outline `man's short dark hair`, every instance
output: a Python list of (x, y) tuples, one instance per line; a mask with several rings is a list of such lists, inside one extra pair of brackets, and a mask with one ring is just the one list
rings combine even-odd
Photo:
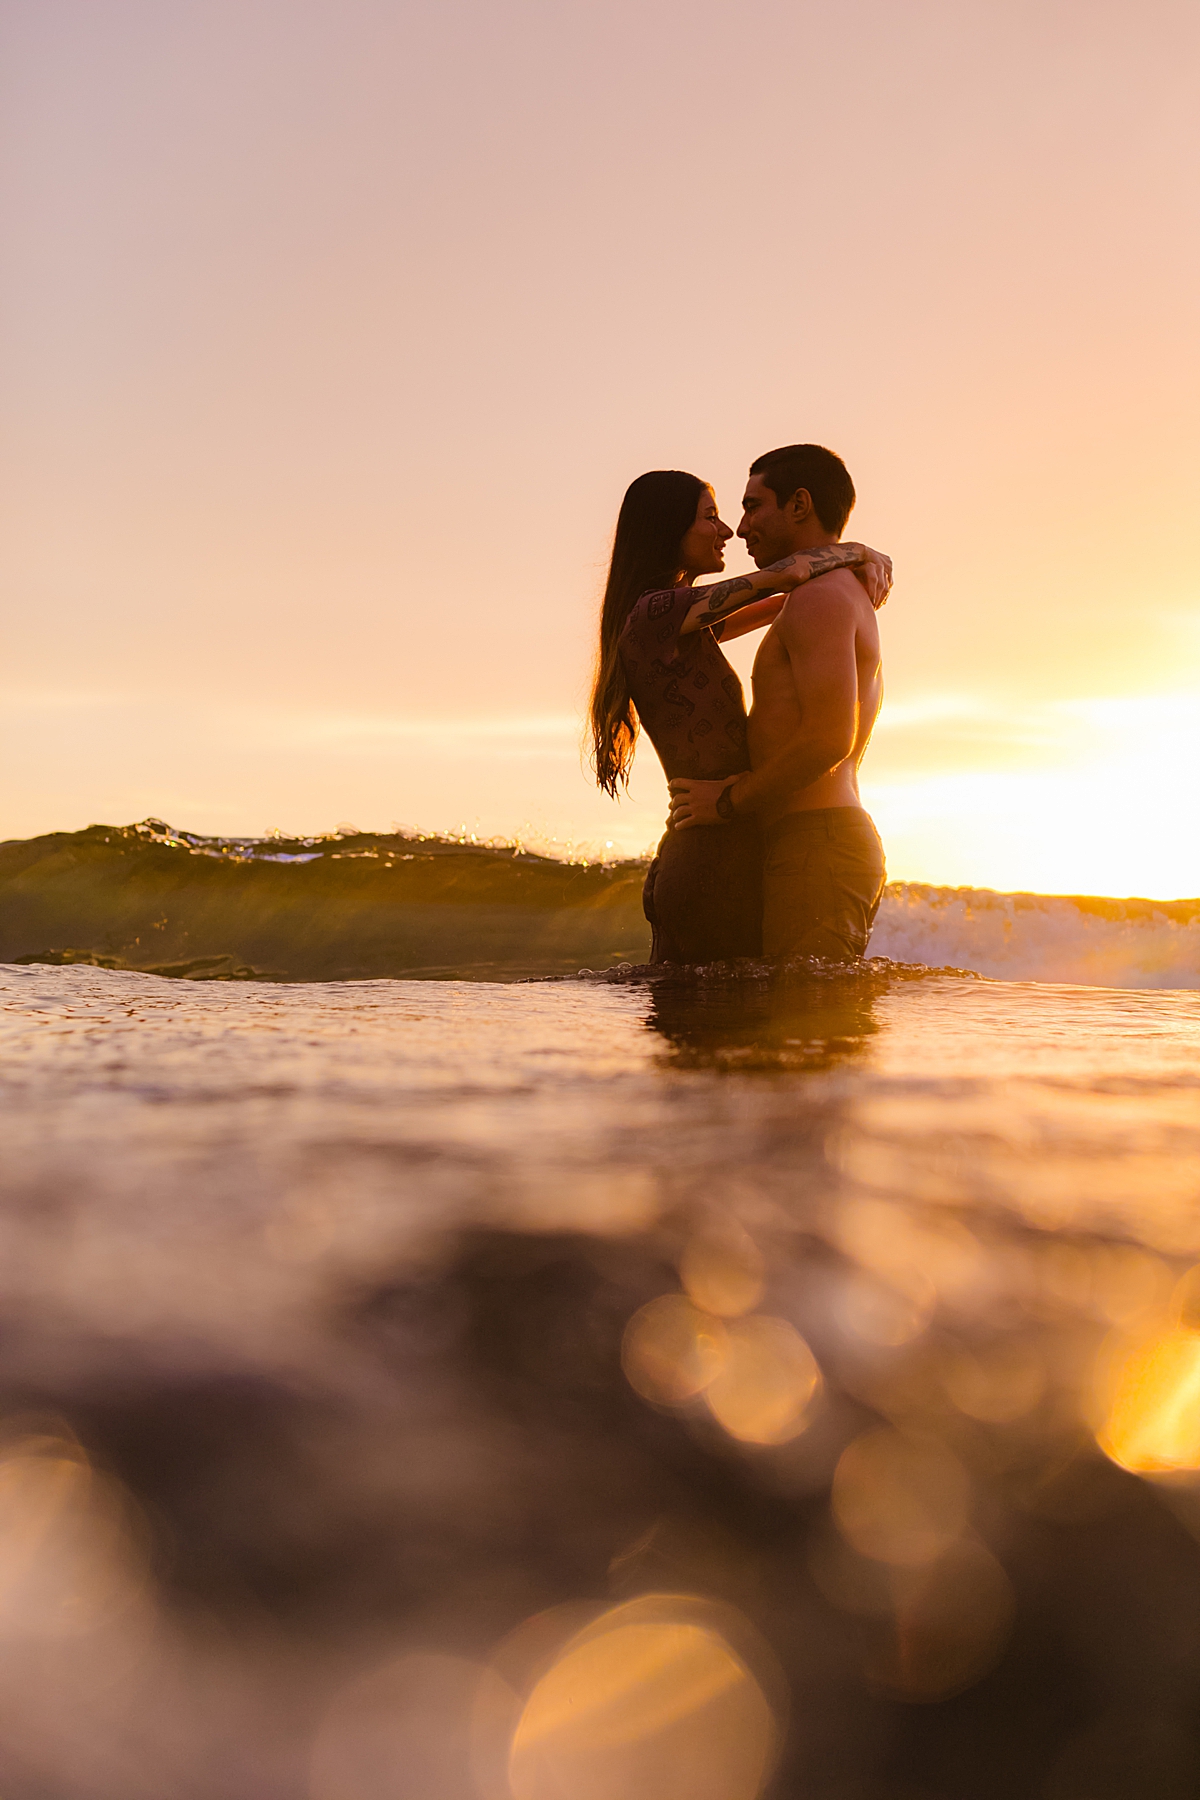
[(817, 517), (825, 530), (840, 536), (856, 500), (855, 490), (846, 466), (836, 454), (816, 444), (798, 444), (774, 449), (757, 458), (750, 466), (749, 474), (761, 476), (765, 485), (771, 489), (781, 508), (802, 487), (810, 494)]

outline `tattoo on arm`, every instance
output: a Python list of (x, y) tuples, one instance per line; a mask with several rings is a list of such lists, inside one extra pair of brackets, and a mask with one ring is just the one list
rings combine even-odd
[[(760, 573), (768, 574), (791, 569), (799, 562), (804, 564), (806, 572), (804, 579), (809, 580), (838, 568), (854, 565), (863, 560), (861, 545), (835, 544), (811, 550), (793, 553), (765, 567)], [(731, 611), (755, 598), (766, 598), (770, 590), (758, 589), (751, 578), (744, 576), (730, 578), (703, 591), (705, 612), (710, 616)]]
[(732, 598), (741, 592), (753, 594), (753, 584), (749, 578), (740, 577), (730, 579), (715, 585), (709, 592), (707, 603), (707, 612), (714, 613), (725, 609)]
[(813, 579), (832, 570), (856, 564), (863, 560), (860, 546), (839, 543), (793, 554), (767, 566), (764, 572), (772, 572), (790, 568), (799, 560), (803, 559), (808, 565), (807, 579)]

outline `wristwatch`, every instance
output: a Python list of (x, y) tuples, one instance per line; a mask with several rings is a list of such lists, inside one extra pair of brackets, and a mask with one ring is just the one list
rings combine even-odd
[(723, 790), (716, 800), (715, 810), (719, 818), (727, 822), (734, 820), (735, 816), (732, 800), (732, 790), (735, 784), (732, 780)]

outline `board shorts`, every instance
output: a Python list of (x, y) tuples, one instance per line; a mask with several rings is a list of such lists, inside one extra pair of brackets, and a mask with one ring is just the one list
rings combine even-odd
[(858, 960), (864, 955), (887, 877), (882, 844), (869, 815), (859, 807), (838, 807), (789, 813), (765, 828), (763, 872), (763, 955), (772, 960), (811, 956), (840, 961)]
[(699, 826), (681, 830), (667, 829), (648, 872), (643, 890), (643, 908), (652, 930), (651, 963), (697, 964), (762, 955), (762, 838), (756, 821), (740, 820), (726, 824)]

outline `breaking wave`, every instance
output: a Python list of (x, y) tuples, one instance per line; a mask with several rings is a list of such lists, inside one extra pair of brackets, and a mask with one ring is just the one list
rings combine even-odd
[[(644, 862), (570, 862), (510, 844), (480, 844), (464, 838), (343, 832), (301, 839), (209, 837), (149, 820), (127, 827), (99, 826), (0, 845), (0, 960), (17, 963), (81, 963), (195, 979), (335, 980), (392, 977), (505, 979), (645, 963), (649, 933), (640, 907)], [(997, 979), (1133, 988), (1200, 988), (1200, 902), (1011, 894), (900, 883), (889, 887), (871, 943), (871, 954), (900, 963), (967, 969)]]
[(1200, 987), (1200, 899), (1165, 902), (1131, 898), (1002, 893), (984, 889), (948, 889), (909, 883), (893, 885), (887, 892), (871, 942), (871, 952), (901, 961), (959, 965), (993, 978), (1120, 988), (1175, 989)]

